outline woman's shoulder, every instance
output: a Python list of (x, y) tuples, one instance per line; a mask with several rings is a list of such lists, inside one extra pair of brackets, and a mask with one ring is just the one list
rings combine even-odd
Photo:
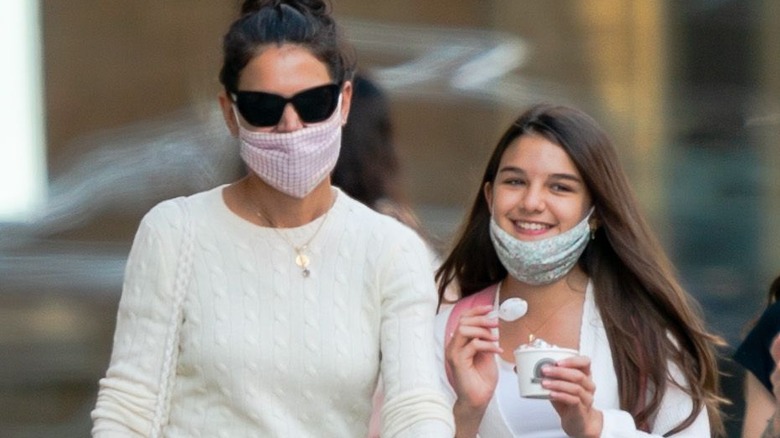
[(221, 195), (222, 186), (187, 196), (180, 196), (175, 198), (171, 198), (160, 202), (150, 209), (144, 216), (141, 223), (154, 227), (178, 227), (186, 221), (189, 215), (197, 215), (212, 209)]
[(398, 219), (390, 215), (379, 212), (352, 198), (339, 189), (339, 192), (336, 205), (342, 209), (346, 214), (350, 225), (365, 232), (378, 233), (382, 236), (393, 238), (395, 239), (404, 237), (408, 238), (412, 237), (418, 239), (419, 235), (411, 228), (403, 223)]

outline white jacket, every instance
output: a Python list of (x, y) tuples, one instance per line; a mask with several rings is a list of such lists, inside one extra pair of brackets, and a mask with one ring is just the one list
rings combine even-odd
[[(649, 437), (660, 437), (685, 420), (691, 411), (692, 401), (688, 395), (674, 384), (669, 384), (657, 415), (653, 421), (650, 434), (638, 430), (630, 413), (620, 410), (617, 377), (614, 369), (610, 346), (605, 329), (594, 299), (592, 283), (589, 282), (586, 291), (580, 335), (580, 354), (591, 359), (592, 377), (596, 386), (594, 406), (603, 412), (603, 424), (601, 438)], [(510, 438), (515, 437), (501, 412), (495, 395), (491, 400), (479, 428), (480, 438)], [(444, 340), (447, 320), (452, 310), (452, 305), (438, 315), (435, 323), (436, 351), (439, 362), (440, 380), (450, 398), (450, 403), (454, 404), (456, 395), (448, 381), (444, 365)], [(692, 425), (673, 436), (682, 438), (689, 437), (711, 437), (707, 410), (703, 408)], [(670, 373), (675, 380), (687, 385), (677, 367), (670, 364)], [(523, 437), (531, 437), (536, 435), (530, 434)], [(561, 428), (561, 436), (566, 436)]]

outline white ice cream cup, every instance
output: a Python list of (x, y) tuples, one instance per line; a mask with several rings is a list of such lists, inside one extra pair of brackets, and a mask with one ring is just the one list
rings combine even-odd
[(541, 386), (541, 382), (543, 378), (542, 372), (542, 368), (547, 365), (553, 365), (558, 361), (580, 354), (577, 350), (555, 347), (548, 347), (536, 348), (525, 346), (521, 346), (514, 351), (516, 370), (518, 378), (520, 395), (527, 398), (542, 399), (548, 399), (550, 392)]

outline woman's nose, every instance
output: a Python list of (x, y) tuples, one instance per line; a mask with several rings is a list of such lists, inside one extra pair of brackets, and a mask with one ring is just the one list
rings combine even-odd
[(284, 109), (282, 116), (277, 124), (276, 129), (279, 132), (292, 132), (302, 128), (303, 124), (293, 105), (288, 102)]

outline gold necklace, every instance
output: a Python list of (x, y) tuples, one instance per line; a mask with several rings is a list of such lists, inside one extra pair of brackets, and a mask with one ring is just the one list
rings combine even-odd
[(326, 221), (333, 204), (331, 204), (314, 233), (312, 235), (306, 242), (301, 245), (296, 245), (285, 235), (279, 231), (278, 226), (274, 223), (265, 215), (261, 211), (256, 205), (255, 208), (255, 214), (261, 219), (268, 223), (279, 237), (280, 237), (296, 252), (295, 264), (302, 269), (301, 273), (304, 278), (309, 277), (311, 272), (308, 268), (310, 264), (310, 258), (306, 253), (310, 244), (318, 234)]
[(543, 322), (534, 329), (531, 329), (525, 322), (521, 317), (520, 321), (523, 325), (529, 332), (529, 343), (531, 343), (537, 338), (534, 333), (538, 332), (541, 329), (563, 308), (568, 304), (569, 304), (573, 301), (566, 301), (560, 305), (545, 318)]
[[(524, 317), (518, 318), (521, 323), (529, 333), (528, 339), (528, 343), (531, 344), (537, 338), (535, 334), (533, 334), (537, 332), (541, 329), (562, 309), (568, 304), (574, 302), (570, 300), (566, 300), (551, 312), (535, 329), (531, 329), (524, 320)], [(500, 289), (501, 283), (500, 282), (498, 290), (500, 294)]]

